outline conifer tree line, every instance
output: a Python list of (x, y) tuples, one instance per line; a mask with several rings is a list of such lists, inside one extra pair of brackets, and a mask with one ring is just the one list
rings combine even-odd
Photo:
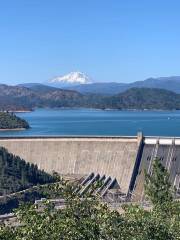
[(37, 165), (29, 163), (19, 157), (12, 154), (8, 152), (5, 148), (1, 147), (0, 148), (0, 196), (3, 195), (12, 193), (23, 190), (30, 187), (34, 185), (41, 184), (50, 183), (54, 181), (54, 177), (42, 170), (38, 169)]

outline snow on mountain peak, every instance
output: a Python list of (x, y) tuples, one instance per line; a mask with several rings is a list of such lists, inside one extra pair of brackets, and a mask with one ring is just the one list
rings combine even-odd
[(50, 83), (54, 83), (71, 84), (86, 84), (91, 83), (91, 81), (89, 77), (83, 73), (81, 72), (72, 72), (63, 76), (56, 77), (51, 80), (50, 79)]

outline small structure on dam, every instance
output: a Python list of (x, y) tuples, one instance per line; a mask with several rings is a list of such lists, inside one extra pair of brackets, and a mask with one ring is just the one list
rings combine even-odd
[(102, 196), (110, 189), (114, 186), (118, 186), (119, 192), (127, 197), (132, 196), (133, 201), (142, 201), (144, 198), (144, 169), (150, 172), (152, 168), (152, 162), (158, 156), (164, 165), (170, 172), (170, 178), (172, 185), (176, 187), (178, 192), (180, 188), (180, 138), (143, 137), (141, 133), (134, 137), (0, 137), (0, 146), (5, 147), (9, 152), (19, 156), (25, 160), (31, 163), (37, 164), (39, 168), (43, 169), (48, 172), (56, 171), (61, 174), (67, 174), (85, 176), (86, 182), (83, 183), (84, 191), (87, 189), (90, 184), (97, 180), (103, 180), (103, 188), (98, 189)]

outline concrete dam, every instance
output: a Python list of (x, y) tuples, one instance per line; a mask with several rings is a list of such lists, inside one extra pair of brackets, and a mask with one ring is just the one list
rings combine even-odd
[(143, 170), (151, 171), (152, 162), (156, 157), (160, 158), (165, 167), (170, 171), (170, 179), (173, 185), (179, 188), (180, 180), (180, 139), (176, 138), (172, 138), (144, 137), (140, 134), (135, 137), (0, 137), (0, 146), (6, 148), (11, 153), (20, 157), (28, 162), (36, 164), (39, 168), (49, 172), (55, 171), (61, 174), (87, 175), (92, 172), (104, 176), (102, 175), (110, 176), (117, 181), (122, 192), (127, 195), (130, 191), (134, 193), (136, 200), (142, 200), (143, 196), (143, 187), (144, 179)]

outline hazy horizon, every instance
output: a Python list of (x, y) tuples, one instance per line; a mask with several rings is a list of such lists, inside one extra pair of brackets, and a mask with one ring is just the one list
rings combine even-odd
[(180, 13), (179, 15), (180, 3), (178, 0), (170, 1), (156, 0), (148, 1), (137, 0), (135, 1), (117, 1), (113, 0), (108, 2), (101, 0), (97, 1), (95, 0), (87, 1), (79, 0), (75, 1), (69, 0), (63, 1), (53, 0), (52, 2), (41, 0), (38, 1), (8, 0), (0, 3), (0, 31), (1, 35), (0, 44), (0, 50), (1, 54), (0, 63), (1, 68), (0, 75), (0, 83), (13, 84), (32, 82), (43, 83), (56, 76), (64, 75), (72, 71), (81, 71), (89, 76), (96, 82), (117, 82), (128, 83), (136, 81), (141, 81), (151, 77), (180, 76), (179, 64), (180, 60), (180, 30), (179, 26), (180, 20)]

